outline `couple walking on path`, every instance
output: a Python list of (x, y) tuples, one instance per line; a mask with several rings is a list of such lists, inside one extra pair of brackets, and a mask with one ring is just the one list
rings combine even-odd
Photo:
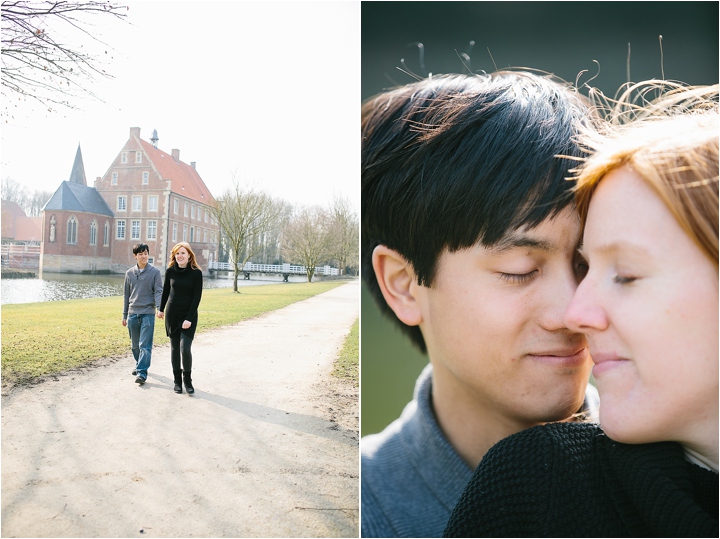
[(174, 377), (174, 392), (182, 394), (183, 381), (188, 395), (195, 392), (192, 382), (192, 354), (191, 347), (197, 325), (199, 304), (202, 296), (202, 271), (197, 264), (195, 255), (188, 243), (182, 242), (175, 245), (171, 252), (171, 259), (163, 283), (159, 269), (149, 263), (149, 246), (143, 243), (136, 244), (132, 251), (138, 263), (126, 272), (124, 286), (124, 300), (122, 324), (128, 328), (131, 341), (131, 346), (136, 365), (133, 374), (137, 376), (135, 382), (142, 385), (146, 382), (152, 354), (155, 317), (165, 320), (166, 332), (171, 341), (171, 360)]
[[(358, 442), (358, 390), (331, 377), (334, 360), (358, 314), (359, 283), (357, 279), (310, 298), (232, 325), (197, 333), (193, 341), (193, 356), (207, 359), (195, 364), (196, 392), (192, 399), (168, 399), (166, 388), (173, 378), (164, 362), (150, 369), (143, 391), (127, 391), (130, 351), (121, 358), (103, 360), (82, 371), (71, 371), (43, 383), (18, 387), (2, 399), (2, 515), (2, 537), (359, 537)], [(164, 357), (169, 346), (156, 347)]]

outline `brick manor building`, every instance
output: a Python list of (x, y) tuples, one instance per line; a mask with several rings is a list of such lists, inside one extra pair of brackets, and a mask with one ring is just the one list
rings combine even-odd
[(180, 150), (173, 149), (169, 155), (157, 148), (158, 137), (154, 131), (151, 143), (140, 139), (140, 128), (131, 127), (129, 137), (103, 177), (97, 177), (93, 188), (87, 185), (80, 146), (77, 151), (69, 181), (62, 183), (43, 209), (40, 271), (65, 273), (98, 272), (124, 273), (135, 262), (131, 247), (140, 241), (149, 245), (150, 261), (164, 273), (172, 247), (181, 240), (190, 243), (200, 266), (206, 274), (209, 263), (217, 260), (219, 228), (210, 211), (216, 202), (198, 173), (194, 161), (188, 165), (180, 160)]

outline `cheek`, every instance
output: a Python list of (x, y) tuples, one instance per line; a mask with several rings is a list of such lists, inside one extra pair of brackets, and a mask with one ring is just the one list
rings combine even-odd
[(654, 289), (649, 289), (647, 294), (634, 294), (632, 300), (616, 304), (611, 320), (612, 328), (619, 340), (615, 352), (628, 355), (633, 361), (610, 376), (601, 377), (597, 384), (601, 394), (601, 420), (610, 433), (623, 431), (625, 437), (653, 430), (650, 425), (660, 425), (679, 415), (686, 414), (700, 395), (716, 393), (718, 372), (718, 309), (717, 292), (702, 283), (684, 286), (676, 281), (662, 283)]
[(470, 288), (459, 288), (443, 295), (441, 301), (433, 303), (428, 312), (428, 320), (432, 321), (433, 329), (438, 336), (438, 340), (455, 349), (471, 352), (477, 356), (479, 351), (504, 350), (506, 355), (512, 353), (513, 345), (522, 331), (524, 315), (528, 310), (525, 302), (519, 299), (505, 296), (499, 297), (485, 287), (481, 290), (474, 290)]

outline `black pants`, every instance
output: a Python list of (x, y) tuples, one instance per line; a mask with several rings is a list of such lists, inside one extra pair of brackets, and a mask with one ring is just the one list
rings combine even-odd
[(177, 371), (181, 370), (181, 357), (182, 359), (182, 369), (186, 373), (190, 373), (192, 368), (192, 354), (191, 350), (192, 338), (191, 338), (181, 331), (177, 331), (171, 335), (171, 361), (173, 370)]

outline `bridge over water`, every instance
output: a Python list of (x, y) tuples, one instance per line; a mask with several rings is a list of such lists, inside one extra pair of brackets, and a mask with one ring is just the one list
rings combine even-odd
[[(267, 264), (257, 264), (248, 262), (242, 268), (242, 272), (245, 280), (249, 280), (252, 273), (271, 274), (278, 274), (283, 276), (283, 281), (288, 282), (289, 275), (307, 275), (306, 266), (286, 264), (275, 265)], [(325, 265), (321, 267), (315, 267), (315, 275), (331, 276), (340, 274), (340, 269)], [(220, 262), (211, 262), (208, 268), (211, 273), (215, 271), (234, 271), (233, 264)]]

